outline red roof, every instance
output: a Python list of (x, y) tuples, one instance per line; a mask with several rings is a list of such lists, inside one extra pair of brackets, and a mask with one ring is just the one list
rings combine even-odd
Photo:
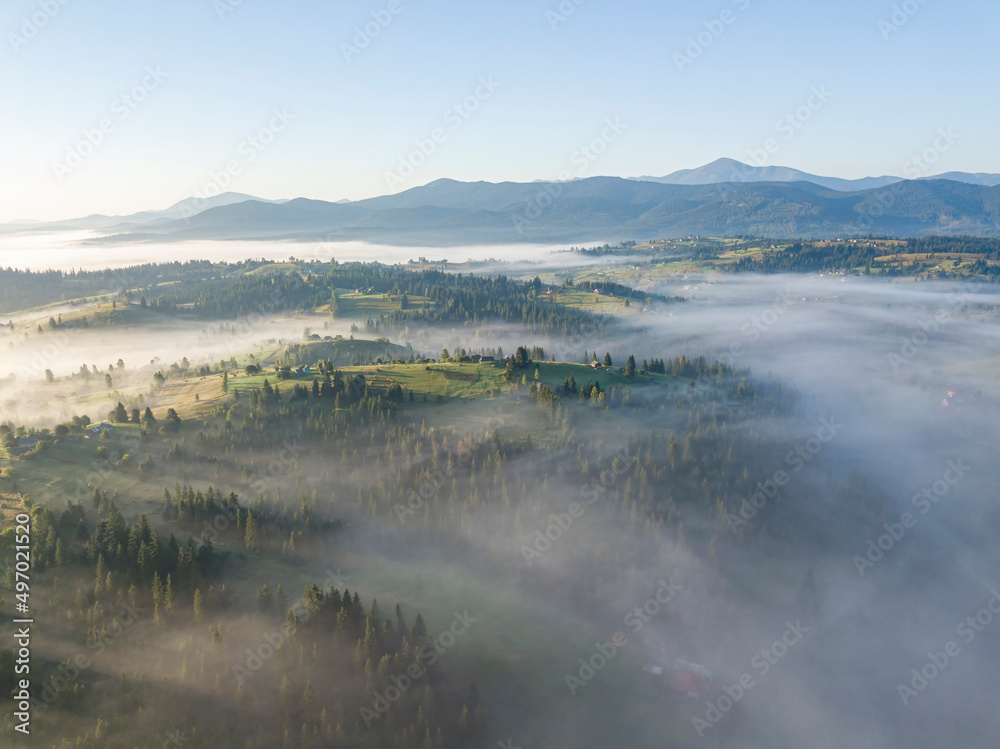
[(684, 670), (675, 674), (671, 680), (671, 685), (676, 691), (688, 693), (691, 696), (696, 698), (700, 696), (704, 686), (704, 682), (701, 675), (691, 670)]

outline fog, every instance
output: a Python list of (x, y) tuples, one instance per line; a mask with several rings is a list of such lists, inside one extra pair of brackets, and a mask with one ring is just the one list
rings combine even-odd
[[(599, 548), (638, 549), (649, 541), (608, 517), (574, 527), (574, 537), (518, 577), (517, 594), (579, 607), (565, 592), (584, 585), (595, 593), (578, 612), (605, 639), (622, 626), (622, 616), (651, 595), (662, 576), (674, 570), (688, 582), (682, 594), (640, 632), (645, 660), (669, 667), (678, 657), (708, 666), (719, 684), (734, 685), (748, 672), (754, 681), (732, 713), (740, 717), (705, 730), (691, 745), (747, 747), (831, 747), (989, 746), (1000, 728), (995, 706), (995, 674), (1000, 662), (1000, 623), (989, 607), (1000, 609), (1000, 565), (992, 530), (997, 520), (997, 426), (1000, 386), (1000, 295), (990, 286), (798, 276), (713, 276), (683, 279), (647, 288), (660, 294), (688, 296), (689, 300), (614, 324), (603, 336), (571, 342), (547, 341), (558, 358), (579, 361), (584, 351), (610, 352), (614, 359), (705, 355), (773, 381), (803, 397), (797, 413), (746, 426), (774, 439), (774, 453), (748, 471), (762, 479), (788, 467), (787, 445), (808, 445), (809, 468), (791, 479), (785, 504), (769, 506), (748, 524), (788, 524), (798, 529), (798, 538), (773, 541), (769, 547), (733, 547), (711, 562), (668, 542), (644, 563), (632, 556), (627, 571), (594, 573), (586, 561)], [(549, 745), (594, 745), (591, 728), (538, 719), (533, 736)], [(533, 529), (527, 522), (521, 536), (513, 538), (463, 526), (471, 547), (514, 557)], [(807, 632), (763, 674), (752, 659), (799, 621)], [(553, 485), (534, 516), (539, 527), (579, 496), (578, 490)], [(854, 480), (866, 481), (884, 502), (876, 508), (854, 505)], [(536, 457), (520, 459), (511, 474), (523, 476), (543, 470)], [(635, 673), (627, 710), (646, 694), (645, 674)], [(815, 582), (816, 610), (802, 604), (803, 585), (810, 570)], [(640, 720), (624, 743), (655, 746)], [(596, 439), (612, 452), (627, 435), (603, 430)], [(706, 520), (697, 512), (682, 520), (692, 536)], [(479, 340), (457, 332), (451, 342), (473, 348)], [(814, 439), (824, 424), (836, 427), (830, 440)], [(565, 689), (560, 674), (547, 674), (552, 690)], [(704, 699), (693, 716), (711, 721)], [(844, 490), (833, 494), (823, 480), (839, 483)], [(729, 580), (728, 593), (718, 594), (718, 580)], [(493, 524), (486, 512), (479, 518), (484, 529)], [(680, 736), (667, 746), (688, 746)], [(519, 333), (503, 330), (503, 341)]]
[(175, 242), (121, 243), (102, 241), (103, 235), (87, 231), (0, 235), (0, 267), (26, 268), (37, 271), (51, 269), (69, 271), (78, 269), (91, 270), (125, 267), (152, 262), (180, 262), (210, 259), (217, 262), (234, 262), (260, 258), (279, 261), (294, 257), (300, 260), (326, 262), (377, 261), (389, 264), (404, 263), (424, 257), (429, 261), (447, 260), (451, 263), (481, 262), (493, 259), (504, 261), (534, 261), (565, 249), (564, 245), (516, 244), (508, 245), (478, 245), (455, 247), (394, 246), (357, 241), (295, 242), (255, 241), (216, 241), (206, 240)]
[[(514, 746), (632, 746), (790, 748), (992, 746), (1000, 730), (995, 681), (1000, 659), (1000, 558), (992, 535), (998, 518), (997, 406), (1000, 393), (1000, 295), (990, 286), (818, 276), (709, 275), (646, 283), (645, 290), (688, 301), (652, 304), (649, 311), (608, 321), (591, 337), (538, 336), (513, 323), (378, 332), (419, 352), (541, 345), (559, 360), (581, 362), (585, 352), (611, 353), (617, 366), (633, 353), (637, 360), (702, 356), (744, 371), (760, 392), (759, 410), (709, 398), (702, 387), (667, 395), (633, 386), (644, 407), (572, 422), (545, 450), (513, 450), (503, 469), (504, 491), (527, 493), (514, 507), (495, 501), (463, 502), (446, 481), (434, 487), (419, 513), (399, 516), (386, 489), (390, 448), (373, 438), (359, 460), (306, 447), (292, 467), (267, 474), (255, 490), (237, 479), (238, 459), (217, 479), (245, 495), (319, 493), (321, 504), (347, 524), (337, 541), (311, 544), (282, 582), (294, 592), (342, 564), (352, 590), (399, 600), (440, 628), (453, 608), (480, 616), (477, 645), (508, 654), (485, 667), (475, 646), (460, 643), (445, 659), (447, 668), (475, 677), (489, 707), (493, 739), (511, 737)], [(96, 382), (44, 382), (45, 368), (62, 378), (87, 363), (102, 373), (122, 357), (125, 369), (113, 368), (114, 389), (149, 395), (152, 373), (186, 356), (193, 366), (267, 349), (269, 340), (299, 341), (306, 326), (323, 335), (351, 335), (351, 321), (277, 314), (236, 321), (172, 321), (138, 329), (69, 330), (6, 340), (0, 333), (5, 369), (16, 375), (0, 388), (6, 422), (63, 420), (75, 409), (59, 401), (87, 390), (100, 394), (92, 411), (104, 413), (116, 397)], [(720, 462), (696, 466), (695, 480), (665, 468), (670, 501), (653, 524), (631, 516), (626, 502), (584, 502), (597, 484), (577, 472), (582, 449), (613, 495), (645, 480), (633, 465), (653, 432), (684, 438), (692, 423), (709, 429), (714, 418), (724, 421), (731, 445), (747, 445), (724, 470), (743, 471), (743, 497), (727, 496), (728, 518), (680, 499), (724, 469)], [(421, 444), (446, 442), (449, 465), (462, 438), (487, 476), (492, 432), (515, 437), (538, 427), (538, 416), (497, 416), (508, 404), (465, 403), (459, 419), (421, 414)], [(47, 247), (33, 262), (92, 268), (174, 257), (309, 256), (302, 245), (192, 244), (103, 249), (88, 262), (69, 259), (81, 246)], [(714, 690), (681, 705), (642, 666), (670, 669), (679, 658), (712, 671)], [(148, 659), (147, 679), (171, 673), (170, 649), (199, 634), (180, 627), (148, 657), (123, 646), (104, 661), (109, 674), (136, 658)], [(454, 250), (384, 248), (351, 243), (321, 256), (398, 262), (417, 257), (460, 259)], [(609, 666), (571, 688), (566, 679), (619, 631), (628, 637)], [(496, 266), (531, 276), (540, 248), (463, 248), (461, 257), (510, 257), (521, 264)], [(575, 501), (586, 511), (536, 558), (524, 550)], [(262, 625), (250, 615), (232, 615), (225, 624), (234, 653), (254, 643)], [(780, 493), (740, 518), (732, 510), (782, 470), (788, 479)], [(500, 621), (475, 608), (478, 586), (504, 602), (511, 618)], [(244, 604), (254, 587), (277, 580), (252, 578), (239, 583)], [(409, 581), (427, 578), (429, 587), (384, 582), (395, 573)], [(662, 736), (665, 714), (687, 732)], [(378, 495), (379, 515), (362, 500), (362, 488)], [(644, 619), (630, 613), (651, 600), (659, 602)], [(521, 694), (544, 695), (545, 704), (521, 703)], [(193, 680), (191, 692), (209, 699), (209, 689)]]

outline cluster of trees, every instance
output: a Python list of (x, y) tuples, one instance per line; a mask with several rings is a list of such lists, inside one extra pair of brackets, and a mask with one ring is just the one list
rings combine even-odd
[(587, 288), (591, 290), (598, 290), (603, 294), (625, 299), (629, 299), (646, 302), (654, 300), (666, 303), (687, 301), (681, 296), (667, 297), (663, 295), (639, 290), (616, 282), (608, 281), (587, 281)]
[(663, 359), (658, 359), (654, 358), (650, 360), (643, 360), (643, 363), (639, 371), (641, 375), (649, 373), (654, 374), (667, 374), (666, 366)]
[[(314, 376), (310, 388), (296, 382), (291, 389), (289, 400), (293, 402), (309, 399), (332, 399), (335, 410), (348, 409), (353, 405), (366, 401), (370, 405), (388, 414), (393, 411), (393, 406), (403, 400), (405, 393), (399, 385), (394, 383), (387, 388), (370, 387), (363, 374), (345, 375), (338, 369), (334, 370), (327, 368), (323, 370), (322, 379)], [(272, 386), (266, 377), (260, 388), (251, 388), (248, 394), (249, 408), (254, 411), (264, 407), (272, 407), (282, 402), (282, 395), (277, 386)], [(233, 392), (239, 398), (239, 391)]]
[[(246, 747), (355, 745), (457, 748), (484, 737), (485, 720), (475, 684), (463, 689), (450, 683), (440, 664), (441, 646), (419, 613), (410, 625), (400, 603), (387, 615), (374, 598), (367, 607), (356, 592), (311, 584), (291, 606), (279, 583), (273, 596), (266, 585), (257, 590), (257, 613), (248, 612), (226, 588), (226, 566), (209, 533), (180, 544), (173, 533), (165, 540), (144, 514), (127, 523), (114, 498), (95, 488), (93, 509), (71, 502), (58, 518), (52, 510), (25, 500), (31, 515), (34, 584), (50, 593), (35, 596), (33, 610), (45, 615), (50, 604), (75, 628), (87, 658), (60, 662), (38, 653), (32, 665), (37, 698), (58, 709), (33, 728), (54, 745), (64, 721), (70, 721), (69, 736), (80, 734), (75, 746), (116, 747), (144, 745), (176, 728), (176, 710), (184, 715), (183, 741), (201, 747), (239, 744)], [(243, 518), (243, 528), (273, 531), (281, 516), (241, 506), (237, 494), (186, 486), (165, 492), (164, 506), (172, 516), (168, 523), (189, 527), (234, 514)], [(140, 646), (143, 657), (119, 671), (113, 667), (114, 650)], [(262, 641), (248, 640), (231, 623), (237, 613), (256, 618), (249, 631), (268, 634)], [(12, 666), (0, 675), (0, 688), (14, 688), (13, 650), (0, 647), (0, 666)], [(306, 504), (295, 517), (313, 533), (329, 532)], [(75, 591), (48, 586), (47, 570), (77, 584)], [(14, 548), (13, 528), (0, 535), (0, 550)], [(12, 566), (4, 583), (14, 588)], [(401, 676), (412, 686), (400, 692)], [(84, 717), (97, 722), (88, 730)]]
[[(934, 254), (944, 258), (962, 253), (979, 255), (967, 265), (971, 274), (996, 282), (1000, 279), (1000, 240), (969, 237), (925, 237), (906, 240), (903, 245), (872, 239), (821, 245), (809, 242), (795, 242), (783, 250), (767, 250), (756, 256), (746, 256), (722, 266), (731, 273), (752, 272), (771, 274), (793, 272), (834, 272), (861, 268), (864, 275), (909, 276), (926, 272), (937, 265), (936, 261), (907, 262), (901, 259), (877, 260), (887, 255), (906, 254)], [(942, 278), (944, 273), (935, 273)]]
[(570, 247), (569, 252), (579, 253), (588, 256), (599, 257), (611, 254), (624, 254), (635, 249), (637, 244), (634, 240), (621, 241), (616, 245), (612, 246), (606, 243), (603, 245), (590, 248), (576, 247)]
[[(508, 382), (515, 382), (517, 372), (526, 369), (532, 364), (533, 360), (531, 353), (525, 346), (519, 346), (516, 350), (514, 355), (508, 358), (505, 367), (505, 371), (503, 375), (503, 379)], [(536, 347), (532, 350), (537, 354), (541, 354), (540, 358), (544, 358), (544, 352), (540, 347)]]
[[(109, 422), (119, 424), (131, 423), (140, 425), (146, 430), (152, 430), (158, 423), (150, 407), (141, 412), (137, 406), (128, 410), (120, 400), (113, 409), (109, 412), (107, 418)], [(172, 433), (179, 430), (181, 423), (181, 419), (174, 408), (168, 408), (165, 414), (160, 428), (162, 433)]]
[[(152, 263), (117, 269), (60, 271), (56, 270), (34, 271), (0, 267), (0, 297), (6, 312), (80, 297), (124, 293), (137, 288), (142, 299), (142, 290), (152, 291), (160, 284), (189, 284), (233, 274), (242, 274), (264, 265), (267, 261), (250, 261), (234, 263), (199, 261)], [(153, 306), (173, 307), (164, 295), (152, 301)]]
[[(231, 318), (246, 314), (291, 309), (310, 309), (332, 303), (337, 289), (362, 289), (368, 293), (379, 293), (404, 298), (420, 297), (430, 302), (418, 308), (410, 304), (391, 313), (384, 313), (370, 323), (374, 331), (382, 327), (399, 328), (414, 321), (473, 323), (494, 319), (523, 323), (533, 333), (570, 335), (596, 331), (600, 323), (587, 313), (546, 303), (539, 299), (537, 286), (501, 276), (492, 277), (455, 274), (434, 270), (413, 271), (400, 267), (358, 262), (342, 264), (333, 262), (326, 273), (279, 270), (248, 275), (234, 270), (224, 275), (216, 273), (210, 277), (184, 280), (165, 288), (172, 304), (188, 304), (195, 315), (202, 318)], [(338, 301), (332, 314), (340, 314)]]
[(927, 236), (928, 237), (912, 238), (906, 240), (906, 251), (912, 253), (926, 253), (947, 255), (954, 253), (970, 253), (980, 255), (989, 260), (1000, 260), (1000, 239), (965, 236), (961, 237)]

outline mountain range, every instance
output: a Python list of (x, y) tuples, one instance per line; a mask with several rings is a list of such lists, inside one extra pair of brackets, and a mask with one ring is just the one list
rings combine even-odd
[[(663, 177), (638, 177), (638, 181), (647, 181), (669, 184), (699, 185), (729, 182), (788, 182), (805, 181), (839, 191), (855, 191), (878, 188), (904, 181), (902, 177), (890, 176), (868, 177), (857, 179), (846, 179), (821, 176), (782, 166), (754, 166), (727, 158), (721, 158), (709, 164), (693, 169), (679, 170)], [(1000, 174), (949, 172), (940, 175), (919, 177), (923, 180), (942, 179), (985, 186), (1000, 186)]]
[(752, 167), (728, 159), (656, 179), (588, 178), (565, 182), (464, 182), (442, 179), (398, 193), (357, 201), (328, 202), (301, 198), (281, 201), (265, 200), (237, 193), (225, 193), (210, 199), (188, 199), (161, 211), (148, 211), (126, 216), (92, 216), (49, 224), (16, 222), (0, 227), (5, 232), (87, 229), (107, 235), (99, 242), (177, 241), (199, 239), (330, 241), (359, 240), (406, 245), (530, 241), (560, 243), (703, 235), (746, 235), (813, 238), (868, 235), (915, 236), (934, 234), (1000, 235), (1000, 175), (952, 174), (917, 181), (878, 176), (855, 181), (820, 177), (784, 167)]

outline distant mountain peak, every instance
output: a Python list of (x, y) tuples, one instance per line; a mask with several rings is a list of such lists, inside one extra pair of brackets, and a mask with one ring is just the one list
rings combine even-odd
[[(644, 176), (635, 179), (663, 184), (702, 185), (729, 182), (788, 182), (805, 181), (837, 191), (849, 192), (878, 188), (904, 180), (899, 177), (888, 175), (850, 179), (823, 176), (809, 173), (790, 167), (775, 165), (754, 166), (725, 156), (700, 167), (678, 170), (663, 177)], [(949, 172), (944, 174), (918, 178), (922, 180), (944, 179), (983, 186), (1000, 186), (1000, 174)]]

